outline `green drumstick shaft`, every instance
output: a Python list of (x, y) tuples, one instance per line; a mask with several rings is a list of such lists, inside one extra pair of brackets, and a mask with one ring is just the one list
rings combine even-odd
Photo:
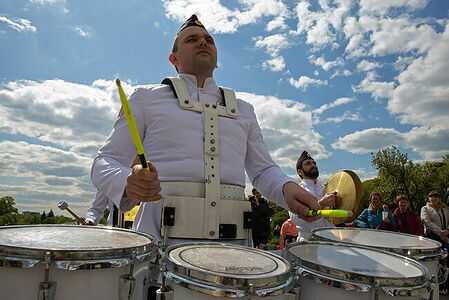
[(312, 216), (331, 217), (342, 218), (349, 217), (353, 215), (353, 212), (351, 211), (335, 209), (336, 210), (309, 210), (308, 216)]
[(141, 163), (143, 168), (144, 169), (150, 171), (141, 141), (133, 115), (128, 101), (126, 96), (121, 86), (121, 82), (118, 78), (115, 83), (117, 84), (123, 111), (125, 115), (131, 134), (133, 140)]

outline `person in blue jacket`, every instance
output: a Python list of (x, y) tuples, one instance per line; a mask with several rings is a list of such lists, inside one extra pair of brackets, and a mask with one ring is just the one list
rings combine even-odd
[(389, 210), (382, 207), (381, 198), (380, 194), (377, 192), (372, 192), (369, 197), (371, 202), (368, 208), (363, 211), (357, 218), (355, 221), (355, 225), (358, 227), (363, 228), (378, 229), (395, 231), (397, 227), (394, 218)]

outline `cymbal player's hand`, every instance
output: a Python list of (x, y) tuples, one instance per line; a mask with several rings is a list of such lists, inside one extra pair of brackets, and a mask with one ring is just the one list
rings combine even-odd
[(294, 182), (288, 182), (284, 184), (283, 189), (284, 198), (288, 206), (293, 213), (297, 214), (299, 218), (303, 219), (310, 222), (319, 219), (319, 217), (311, 217), (307, 216), (309, 209), (320, 210), (321, 208), (317, 200), (313, 195), (302, 188)]
[(336, 196), (337, 192), (335, 190), (334, 192), (328, 193), (327, 194), (323, 196), (323, 198), (319, 200), (319, 204), (321, 208), (322, 209), (323, 209), (327, 207), (334, 208), (336, 205)]
[(138, 164), (132, 167), (132, 172), (128, 175), (127, 180), (127, 184), (125, 190), (124, 196), (126, 196), (130, 199), (136, 202), (151, 202), (160, 200), (163, 197), (159, 194), (161, 189), (157, 171), (154, 165), (149, 162), (148, 163), (150, 171), (144, 170), (141, 164)]

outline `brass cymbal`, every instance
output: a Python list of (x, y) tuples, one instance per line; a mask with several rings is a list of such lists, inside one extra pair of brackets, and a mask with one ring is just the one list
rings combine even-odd
[(359, 215), (362, 209), (363, 186), (359, 178), (353, 171), (348, 170), (344, 170), (336, 173), (330, 178), (324, 190), (324, 194), (332, 192), (337, 191), (336, 200), (336, 206), (333, 208), (338, 209), (349, 210), (353, 212), (353, 216), (345, 218), (327, 218), (331, 223), (336, 225), (337, 224), (351, 222)]

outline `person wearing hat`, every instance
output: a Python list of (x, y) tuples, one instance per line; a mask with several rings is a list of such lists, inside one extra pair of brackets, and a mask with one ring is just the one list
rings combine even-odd
[[(332, 207), (335, 205), (336, 197), (336, 192), (330, 193), (323, 195), (325, 187), (318, 181), (319, 171), (315, 161), (307, 151), (303, 151), (297, 161), (296, 166), (297, 173), (302, 179), (299, 185), (314, 196), (317, 204), (323, 209), (327, 207)], [(300, 239), (308, 239), (311, 234), (312, 229), (323, 227), (334, 227), (334, 225), (324, 218), (322, 218), (312, 222), (307, 222), (299, 218), (293, 213), (289, 212), (290, 218), (297, 227)]]
[(447, 208), (442, 205), (441, 201), (441, 197), (439, 193), (435, 191), (433, 191), (428, 194), (428, 201), (425, 206), (421, 207), (421, 219), (424, 225), (424, 233), (426, 237), (436, 240), (442, 243), (443, 247), (449, 250), (448, 236), (449, 234), (449, 213)]
[(309, 209), (320, 209), (314, 197), (298, 186), (293, 179), (285, 175), (273, 161), (264, 142), (253, 108), (250, 104), (236, 97), (232, 90), (218, 86), (212, 76), (217, 64), (217, 49), (214, 40), (196, 16), (192, 15), (181, 27), (175, 39), (169, 60), (178, 73), (178, 77), (164, 79), (162, 85), (138, 87), (129, 98), (130, 105), (145, 152), (148, 156), (150, 171), (144, 170), (140, 164), (128, 169), (136, 152), (124, 114), (120, 114), (108, 139), (100, 149), (92, 165), (91, 176), (93, 184), (124, 212), (131, 210), (138, 202), (142, 203), (134, 221), (133, 229), (151, 234), (166, 245), (182, 242), (186, 240), (217, 240), (247, 245), (250, 232), (246, 213), (251, 210), (249, 201), (244, 201), (245, 171), (253, 185), (270, 200), (309, 221), (319, 219), (307, 216)]

